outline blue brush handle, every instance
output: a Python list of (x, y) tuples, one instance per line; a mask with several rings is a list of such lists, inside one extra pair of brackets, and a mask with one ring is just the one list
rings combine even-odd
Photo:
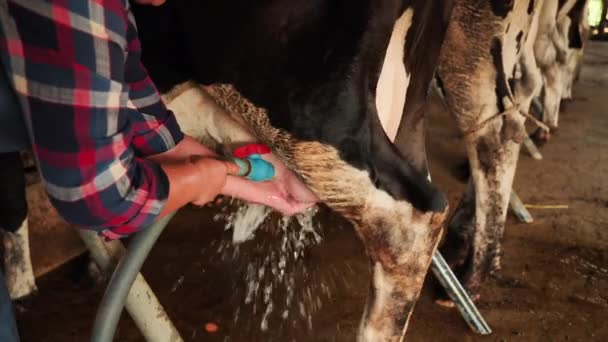
[(274, 166), (270, 163), (266, 161), (258, 154), (253, 154), (244, 159), (237, 158), (233, 158), (233, 161), (238, 165), (240, 169), (239, 176), (243, 176), (253, 181), (258, 182), (267, 181), (272, 179), (275, 175), (275, 170)]

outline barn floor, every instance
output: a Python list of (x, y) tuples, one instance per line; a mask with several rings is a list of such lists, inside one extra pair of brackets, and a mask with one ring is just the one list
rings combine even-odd
[[(588, 49), (582, 80), (576, 86), (573, 100), (563, 106), (559, 133), (541, 151), (545, 160), (535, 161), (522, 151), (514, 188), (526, 204), (565, 204), (569, 209), (530, 209), (536, 222), (522, 225), (509, 213), (504, 242), (503, 272), (499, 278), (488, 280), (478, 307), (494, 331), (493, 335), (482, 338), (471, 333), (456, 311), (439, 307), (432, 302), (435, 291), (433, 279), (429, 279), (416, 309), (407, 336), (410, 341), (604, 341), (608, 340), (608, 140), (608, 117), (605, 103), (608, 96), (608, 44), (593, 42)], [(288, 272), (297, 272), (295, 294), (287, 319), (283, 321), (280, 316), (286, 307), (280, 283), (270, 297), (274, 304), (274, 312), (269, 316), (267, 333), (260, 330), (261, 315), (268, 306), (258, 302), (255, 315), (251, 305), (244, 305), (246, 262), (260, 265), (271, 252), (279, 249), (280, 238), (271, 232), (258, 232), (256, 240), (240, 247), (237, 258), (216, 252), (222, 241), (229, 241), (229, 233), (223, 232), (223, 225), (213, 222), (210, 209), (185, 209), (176, 218), (161, 238), (144, 268), (144, 273), (185, 339), (195, 341), (353, 341), (368, 289), (368, 265), (361, 246), (350, 227), (330, 213), (323, 212), (322, 243), (307, 249), (298, 262), (287, 265)], [(88, 339), (94, 315), (102, 290), (78, 275), (83, 265), (81, 258), (38, 280), (40, 290), (37, 296), (19, 306), (18, 320), (23, 341), (83, 341)], [(433, 178), (449, 196), (453, 208), (465, 186), (458, 178), (457, 171), (464, 159), (464, 151), (453, 122), (436, 100), (429, 104), (430, 118), (429, 151)], [(125, 313), (120, 324), (117, 341), (139, 341), (143, 339)], [(304, 310), (312, 311), (317, 296), (323, 306), (313, 314), (310, 328), (306, 319), (300, 317), (300, 301)], [(207, 322), (216, 322), (220, 330), (212, 335), (203, 328)]]

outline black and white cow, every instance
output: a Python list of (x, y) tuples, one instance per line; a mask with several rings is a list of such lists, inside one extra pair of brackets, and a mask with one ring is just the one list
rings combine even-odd
[(531, 101), (543, 83), (536, 68), (532, 48), (535, 39), (542, 0), (497, 1), (456, 1), (441, 54), (438, 69), (438, 78), (447, 102), (464, 136), (471, 174), (465, 194), (456, 208), (448, 227), (446, 242), (442, 247), (445, 257), (472, 296), (478, 297), (481, 284), (491, 274), (500, 269), (501, 243), (511, 189), (520, 147), (526, 133), (524, 125)]
[[(577, 67), (581, 59), (587, 28), (586, 19), (588, 0), (545, 0), (541, 12), (539, 21), (538, 34), (534, 46), (534, 52), (537, 65), (542, 75), (543, 85), (540, 97), (543, 107), (542, 120), (552, 131), (556, 131), (558, 127), (559, 112), (562, 99), (571, 97), (571, 89)], [(537, 130), (533, 136), (538, 143), (544, 143), (551, 137), (548, 131)]]
[(568, 14), (564, 19), (562, 24), (567, 32), (567, 48), (566, 64), (562, 72), (563, 85), (562, 100), (568, 100), (572, 99), (572, 89), (573, 85), (578, 79), (584, 50), (589, 34), (590, 28), (588, 20), (589, 10), (589, 0), (578, 0)]
[[(521, 68), (518, 76), (516, 66), (536, 34), (534, 28), (543, 0), (486, 1), (460, 0), (313, 0), (304, 2), (228, 0), (224, 1), (174, 0), (159, 8), (133, 7), (142, 40), (144, 63), (186, 132), (214, 145), (232, 146), (256, 140), (266, 143), (324, 203), (351, 221), (365, 246), (373, 270), (370, 291), (359, 334), (360, 341), (401, 340), (438, 242), (447, 207), (446, 198), (429, 182), (424, 145), (424, 103), (432, 75), (437, 74), (450, 109), (465, 137), (472, 173), (468, 188), (450, 223), (446, 248), (449, 263), (455, 267), (470, 293), (476, 294), (484, 278), (499, 267), (500, 244), (519, 146), (525, 135), (523, 111), (527, 111), (533, 90), (540, 86), (530, 80), (531, 71)], [(391, 141), (397, 136), (398, 149)]]
[[(185, 125), (198, 120), (207, 139), (229, 144), (255, 138), (271, 146), (276, 153), (324, 203), (351, 221), (364, 244), (373, 269), (370, 291), (359, 334), (359, 340), (398, 340), (402, 338), (439, 237), (446, 206), (445, 198), (429, 183), (424, 146), (424, 117), (422, 107), (435, 68), (448, 104), (466, 138), (472, 173), (470, 185), (450, 224), (446, 249), (451, 264), (457, 269), (468, 290), (475, 295), (486, 276), (499, 267), (500, 244), (519, 147), (525, 136), (524, 121), (533, 91), (541, 85), (515, 73), (524, 45), (530, 44), (542, 1), (526, 0), (511, 1), (487, 0), (424, 1), (318, 0), (304, 3), (230, 0), (222, 2), (184, 1), (170, 2), (158, 9), (134, 8), (144, 50), (144, 62), (169, 103)], [(225, 133), (241, 123), (253, 134)], [(400, 153), (391, 142), (399, 132)], [(219, 120), (221, 110), (233, 115)], [(215, 103), (208, 111), (202, 104)], [(198, 84), (205, 85), (203, 93)]]
[(0, 233), (3, 250), (4, 271), (6, 284), (11, 299), (18, 300), (28, 296), (37, 290), (30, 255), (27, 209), (24, 169), (20, 154), (16, 152), (0, 153), (0, 191), (2, 195), (0, 199)]
[[(416, 98), (405, 110), (420, 112), (438, 55), (449, 14), (440, 1), (388, 1), (352, 0), (295, 2), (287, 1), (249, 1), (237, 0), (214, 2), (194, 1), (171, 1), (159, 8), (135, 7), (134, 11), (142, 41), (144, 64), (183, 126), (192, 129), (192, 121), (197, 120), (207, 134), (225, 146), (248, 139), (247, 133), (237, 137), (234, 128), (241, 120), (257, 139), (271, 146), (275, 152), (325, 204), (351, 221), (365, 246), (373, 268), (373, 274), (368, 301), (359, 334), (361, 341), (398, 340), (402, 337), (438, 241), (447, 205), (446, 199), (427, 179), (424, 150), (414, 150), (405, 157), (401, 155), (383, 129), (384, 122), (393, 139), (403, 112), (406, 88), (409, 98)], [(235, 115), (236, 119), (219, 119), (219, 110), (193, 106), (191, 102), (204, 103), (210, 97), (226, 111)], [(204, 94), (196, 84), (206, 85)], [(413, 51), (426, 50), (424, 57)]]

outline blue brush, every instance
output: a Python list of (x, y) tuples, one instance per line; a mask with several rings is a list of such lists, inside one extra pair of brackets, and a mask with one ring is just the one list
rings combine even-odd
[(275, 169), (273, 165), (262, 158), (260, 154), (252, 154), (244, 158), (232, 158), (232, 160), (235, 164), (239, 166), (240, 170), (237, 176), (244, 177), (250, 180), (257, 182), (268, 181), (272, 179), (275, 175)]

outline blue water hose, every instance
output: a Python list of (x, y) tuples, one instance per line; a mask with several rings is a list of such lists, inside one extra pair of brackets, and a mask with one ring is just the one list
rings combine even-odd
[(135, 279), (148, 255), (160, 235), (175, 213), (171, 213), (153, 224), (149, 227), (137, 233), (129, 245), (126, 253), (117, 266), (108, 285), (98, 309), (93, 328), (91, 339), (92, 342), (112, 342), (116, 331), (117, 325), (125, 304), (126, 299)]

